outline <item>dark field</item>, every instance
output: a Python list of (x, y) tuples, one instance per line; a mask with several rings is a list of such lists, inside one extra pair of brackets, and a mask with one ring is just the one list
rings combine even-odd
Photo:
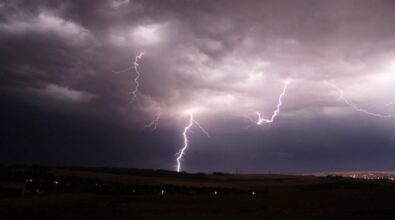
[[(385, 181), (368, 181), (337, 177), (292, 176), (280, 175), (230, 175), (180, 174), (157, 172), (139, 172), (127, 170), (90, 170), (49, 169), (36, 173), (32, 183), (26, 185), (26, 191), (24, 196), (16, 195), (3, 195), (0, 201), (0, 219), (133, 219), (180, 219), (184, 220), (201, 219), (390, 219), (394, 216), (395, 188), (391, 182)], [(54, 185), (44, 183), (54, 179), (60, 183)], [(34, 175), (30, 172), (23, 171), (25, 175)], [(13, 171), (13, 179), (18, 177)], [(162, 196), (161, 189), (165, 189)]]
[(176, 195), (156, 196), (152, 195), (146, 196), (98, 195), (59, 193), (41, 196), (29, 196), (25, 198), (5, 199), (1, 201), (1, 219), (181, 219), (314, 219), (392, 219), (394, 210), (395, 194), (393, 190), (338, 190), (336, 191), (292, 192), (276, 192), (257, 195), (253, 198), (247, 195), (220, 195), (214, 196), (192, 195)]

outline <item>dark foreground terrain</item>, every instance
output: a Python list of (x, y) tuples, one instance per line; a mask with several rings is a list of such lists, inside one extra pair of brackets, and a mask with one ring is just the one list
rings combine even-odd
[(179, 219), (186, 220), (199, 219), (392, 219), (394, 215), (395, 193), (395, 186), (392, 180), (368, 180), (329, 176), (325, 177), (276, 175), (229, 175), (220, 173), (208, 175), (204, 174), (178, 174), (166, 171), (153, 171), (118, 169), (42, 168), (33, 167), (15, 168), (3, 167), (1, 172), (0, 191), (0, 219), (120, 219)]

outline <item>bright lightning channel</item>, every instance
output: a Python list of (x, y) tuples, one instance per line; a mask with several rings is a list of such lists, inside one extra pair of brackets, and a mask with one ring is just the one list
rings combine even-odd
[(345, 97), (344, 92), (344, 91), (332, 83), (331, 83), (327, 81), (325, 82), (333, 88), (337, 90), (339, 94), (339, 98), (343, 100), (345, 103), (356, 111), (359, 112), (375, 117), (380, 118), (394, 118), (395, 116), (395, 114), (380, 114), (368, 111), (368, 110), (361, 108), (357, 106), (352, 103)]
[(256, 122), (257, 125), (261, 125), (263, 123), (273, 123), (275, 119), (280, 113), (281, 108), (282, 104), (282, 100), (286, 93), (286, 91), (290, 82), (288, 81), (287, 80), (284, 86), (283, 90), (279, 97), (278, 102), (276, 109), (273, 113), (271, 117), (267, 119), (266, 119), (262, 117), (260, 112), (256, 112), (257, 116), (258, 116), (258, 120)]
[(111, 70), (112, 72), (117, 74), (122, 73), (128, 71), (132, 69), (134, 69), (135, 73), (136, 73), (136, 77), (133, 79), (135, 86), (134, 90), (131, 93), (133, 96), (132, 102), (133, 101), (137, 98), (137, 94), (139, 89), (140, 84), (139, 83), (139, 79), (141, 76), (141, 74), (138, 69), (139, 63), (140, 58), (141, 60), (144, 54), (143, 52), (140, 52), (139, 55), (136, 56), (133, 63), (133, 66), (131, 66), (125, 69), (119, 71), (115, 71)]
[(139, 81), (139, 79), (141, 75), (141, 74), (138, 69), (139, 64), (138, 61), (143, 58), (141, 57), (145, 54), (142, 52), (140, 52), (138, 56), (136, 56), (133, 64), (134, 68), (134, 69), (136, 73), (137, 74), (135, 78), (134, 77), (135, 88), (132, 92), (133, 98), (133, 100), (137, 98), (137, 93), (140, 85), (138, 79)]
[(208, 137), (210, 137), (208, 132), (194, 119), (194, 115), (193, 112), (190, 112), (189, 115), (189, 122), (187, 126), (186, 125), (182, 134), (183, 135), (184, 143), (183, 147), (178, 151), (176, 155), (177, 155), (176, 162), (177, 160), (177, 172), (180, 172), (181, 168), (181, 163), (186, 150), (187, 150), (188, 146), (188, 141), (189, 143), (188, 137), (188, 133), (192, 127), (194, 125), (195, 125)]

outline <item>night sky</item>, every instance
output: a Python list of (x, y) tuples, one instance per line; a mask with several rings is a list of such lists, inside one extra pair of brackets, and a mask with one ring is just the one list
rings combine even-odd
[[(191, 110), (195, 120), (210, 134), (208, 138), (195, 123), (188, 132), (189, 144), (182, 162), (182, 170), (190, 172), (210, 172), (217, 171), (251, 173), (299, 173), (323, 171), (370, 170), (395, 170), (395, 50), (395, 0), (272, 0), (264, 1), (242, 0), (98, 0), (92, 1), (66, 0), (0, 1), (0, 164), (30, 164), (72, 166), (104, 166), (175, 170), (177, 153), (183, 145), (183, 128), (188, 125)], [(289, 82), (279, 113), (272, 123), (256, 124), (258, 111), (265, 118), (270, 118), (275, 111), (286, 82)], [(135, 99), (131, 93), (137, 87), (134, 81), (137, 74), (132, 63), (141, 51), (144, 55), (138, 60), (139, 84)], [(143, 127), (160, 115), (157, 128)]]

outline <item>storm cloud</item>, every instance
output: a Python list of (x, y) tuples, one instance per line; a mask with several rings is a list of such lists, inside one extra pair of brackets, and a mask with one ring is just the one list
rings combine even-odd
[[(325, 170), (395, 169), (395, 133), (394, 118), (381, 119), (356, 111), (339, 98), (339, 93), (328, 82), (340, 87), (349, 101), (361, 108), (383, 115), (394, 113), (395, 53), (395, 3), (390, 0), (369, 1), (349, 0), (322, 1), (310, 0), (290, 1), (182, 0), (34, 1), (0, 1), (0, 77), (1, 111), (0, 162), (69, 165), (138, 167), (174, 170), (176, 153), (182, 144), (181, 131), (188, 122), (188, 110), (196, 110), (195, 119), (211, 134), (209, 139), (194, 127), (183, 168), (188, 171), (202, 171), (283, 172), (305, 172)], [(271, 125), (255, 126), (256, 111), (269, 118), (276, 107), (279, 96), (286, 81), (290, 82), (280, 114)], [(139, 90), (135, 101), (130, 93), (135, 89), (133, 63), (140, 51), (144, 53), (138, 67), (141, 73)], [(141, 129), (159, 114), (161, 115), (157, 130)]]

